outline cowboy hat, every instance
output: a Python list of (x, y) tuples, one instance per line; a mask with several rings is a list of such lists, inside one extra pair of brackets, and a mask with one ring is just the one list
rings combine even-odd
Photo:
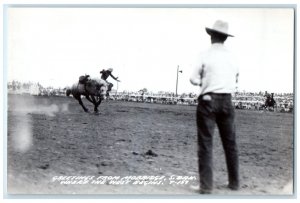
[(217, 20), (214, 24), (212, 28), (210, 28), (206, 27), (206, 32), (210, 35), (214, 33), (218, 33), (226, 36), (234, 37), (233, 35), (229, 34), (228, 33), (228, 23), (220, 20)]
[(113, 68), (109, 68), (108, 71), (112, 72), (113, 70)]

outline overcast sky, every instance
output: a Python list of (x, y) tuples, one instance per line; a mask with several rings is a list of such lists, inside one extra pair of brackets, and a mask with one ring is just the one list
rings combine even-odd
[[(7, 25), (6, 35), (7, 47), (7, 81), (13, 80), (39, 82), (44, 86), (63, 87), (72, 85), (80, 75), (89, 74), (94, 77), (100, 77), (99, 71), (108, 68), (114, 68), (113, 74), (121, 80), (118, 86), (118, 91), (127, 90), (136, 91), (143, 88), (153, 91), (170, 91), (175, 92), (177, 66), (183, 71), (179, 76), (178, 93), (187, 92), (198, 92), (198, 88), (191, 85), (189, 79), (199, 54), (210, 47), (210, 38), (205, 31), (205, 27), (211, 27), (216, 20), (220, 19), (229, 22), (229, 33), (236, 36), (227, 40), (225, 44), (235, 55), (239, 62), (240, 74), (239, 90), (253, 91), (286, 92), (293, 92), (294, 16), (293, 9), (266, 9), (234, 8), (228, 9), (212, 8), (8, 8), (6, 17)], [(110, 80), (117, 88), (117, 83)]]

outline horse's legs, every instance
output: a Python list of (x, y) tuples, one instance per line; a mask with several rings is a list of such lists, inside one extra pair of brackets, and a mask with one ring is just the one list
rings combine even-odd
[(94, 102), (90, 99), (89, 95), (84, 96), (86, 97), (86, 99), (92, 103)]
[(97, 106), (98, 108), (97, 102), (94, 96), (90, 95), (87, 95), (85, 96), (87, 100), (94, 104), (94, 111), (97, 112), (98, 112)]
[[(99, 98), (99, 102), (98, 100), (95, 105), (96, 107), (97, 109), (99, 105), (100, 105), (102, 101), (103, 100)], [(98, 112), (98, 109), (97, 110)]]
[(96, 112), (98, 112), (98, 106), (101, 104), (102, 100), (99, 96), (98, 99), (98, 100), (94, 97), (91, 98), (94, 100), (95, 103), (94, 104), (95, 107), (94, 108), (95, 113)]
[(99, 98), (99, 102), (98, 100), (97, 105), (98, 107), (101, 103), (102, 101), (103, 100)]
[(92, 102), (94, 105), (94, 112), (98, 112), (98, 107), (97, 102), (94, 96), (91, 96), (92, 100)]
[(80, 96), (76, 97), (76, 98), (79, 102), (80, 106), (81, 105), (85, 112), (88, 112), (88, 110), (84, 105), (82, 101)]

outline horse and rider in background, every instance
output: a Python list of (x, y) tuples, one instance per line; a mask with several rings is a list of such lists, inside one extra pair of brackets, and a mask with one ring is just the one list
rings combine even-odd
[(265, 104), (264, 103), (263, 108), (266, 110), (273, 111), (275, 110), (277, 106), (276, 107), (276, 102), (274, 98), (274, 93), (269, 94), (269, 93), (266, 92), (265, 97), (266, 97)]

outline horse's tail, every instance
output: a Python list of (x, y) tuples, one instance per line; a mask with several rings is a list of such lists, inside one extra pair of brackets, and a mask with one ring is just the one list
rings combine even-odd
[(71, 92), (72, 92), (71, 89), (67, 89), (66, 92), (66, 96), (70, 96)]

